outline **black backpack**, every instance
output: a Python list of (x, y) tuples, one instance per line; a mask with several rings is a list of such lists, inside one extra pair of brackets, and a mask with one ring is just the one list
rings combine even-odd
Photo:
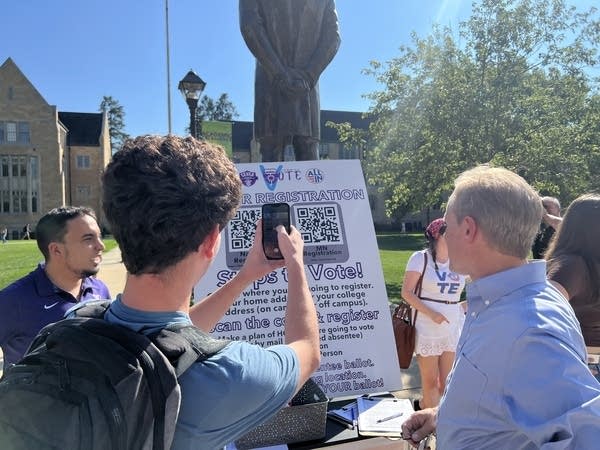
[(0, 386), (0, 450), (13, 450), (49, 449), (57, 450), (96, 450), (170, 449), (180, 406), (181, 394), (177, 378), (195, 362), (204, 360), (222, 349), (230, 341), (214, 339), (191, 325), (179, 325), (166, 328), (155, 334), (147, 336), (107, 322), (102, 319), (110, 302), (90, 302), (76, 311), (76, 317), (51, 324), (42, 329), (21, 361), (5, 370)]

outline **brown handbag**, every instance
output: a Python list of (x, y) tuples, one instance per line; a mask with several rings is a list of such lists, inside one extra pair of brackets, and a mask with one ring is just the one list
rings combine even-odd
[[(403, 300), (395, 309), (392, 318), (393, 330), (396, 343), (396, 347), (399, 363), (401, 369), (408, 369), (411, 363), (415, 348), (416, 334), (416, 329), (415, 324), (418, 312), (415, 308), (413, 316), (413, 309), (410, 304)], [(420, 297), (424, 273), (426, 268), (428, 256), (424, 252), (424, 262), (423, 269), (414, 291), (417, 296)]]

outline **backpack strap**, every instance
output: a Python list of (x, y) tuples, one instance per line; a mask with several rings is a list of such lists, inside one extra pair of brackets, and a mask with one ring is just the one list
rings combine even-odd
[(97, 301), (90, 301), (84, 302), (73, 308), (70, 312), (74, 317), (95, 318), (99, 319), (103, 319), (105, 314), (113, 300), (99, 300)]
[[(424, 258), (424, 262), (422, 271), (419, 278), (416, 286), (415, 287), (414, 292), (417, 297), (421, 298), (422, 285), (424, 276), (428, 261), (428, 255), (426, 250), (424, 253), (423, 251)], [(414, 317), (412, 317), (411, 322), (412, 326), (416, 323), (417, 315), (418, 315), (418, 311), (415, 307)]]
[(194, 326), (185, 324), (174, 324), (148, 336), (151, 341), (156, 345), (172, 364), (178, 377), (182, 375), (190, 366), (196, 362), (202, 361), (212, 356), (217, 353), (230, 343), (230, 340), (220, 339), (216, 339)]
[[(204, 360), (217, 353), (228, 344), (229, 340), (216, 339), (192, 325), (184, 324), (173, 324), (163, 329), (147, 336), (160, 351), (164, 354), (174, 367), (177, 377), (183, 374), (193, 363)], [(86, 302), (72, 311), (74, 317), (79, 317), (103, 319), (112, 301), (108, 300)]]

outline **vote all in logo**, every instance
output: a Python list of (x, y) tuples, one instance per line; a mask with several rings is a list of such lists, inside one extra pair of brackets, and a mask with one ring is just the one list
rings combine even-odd
[(318, 184), (324, 181), (324, 175), (323, 173), (320, 169), (314, 168), (307, 170), (306, 174), (306, 178), (309, 182), (314, 184)]

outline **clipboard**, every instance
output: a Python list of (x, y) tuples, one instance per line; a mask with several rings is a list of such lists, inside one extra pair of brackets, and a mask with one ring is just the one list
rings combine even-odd
[(355, 401), (357, 402), (358, 416), (357, 422), (358, 426), (358, 434), (366, 436), (380, 436), (401, 437), (402, 433), (401, 427), (403, 422), (414, 412), (410, 399), (383, 398), (371, 397), (360, 397)]
[(340, 423), (350, 429), (354, 429), (356, 427), (358, 414), (357, 405), (356, 401), (354, 401), (340, 408), (329, 410), (327, 413), (328, 418), (330, 418)]

